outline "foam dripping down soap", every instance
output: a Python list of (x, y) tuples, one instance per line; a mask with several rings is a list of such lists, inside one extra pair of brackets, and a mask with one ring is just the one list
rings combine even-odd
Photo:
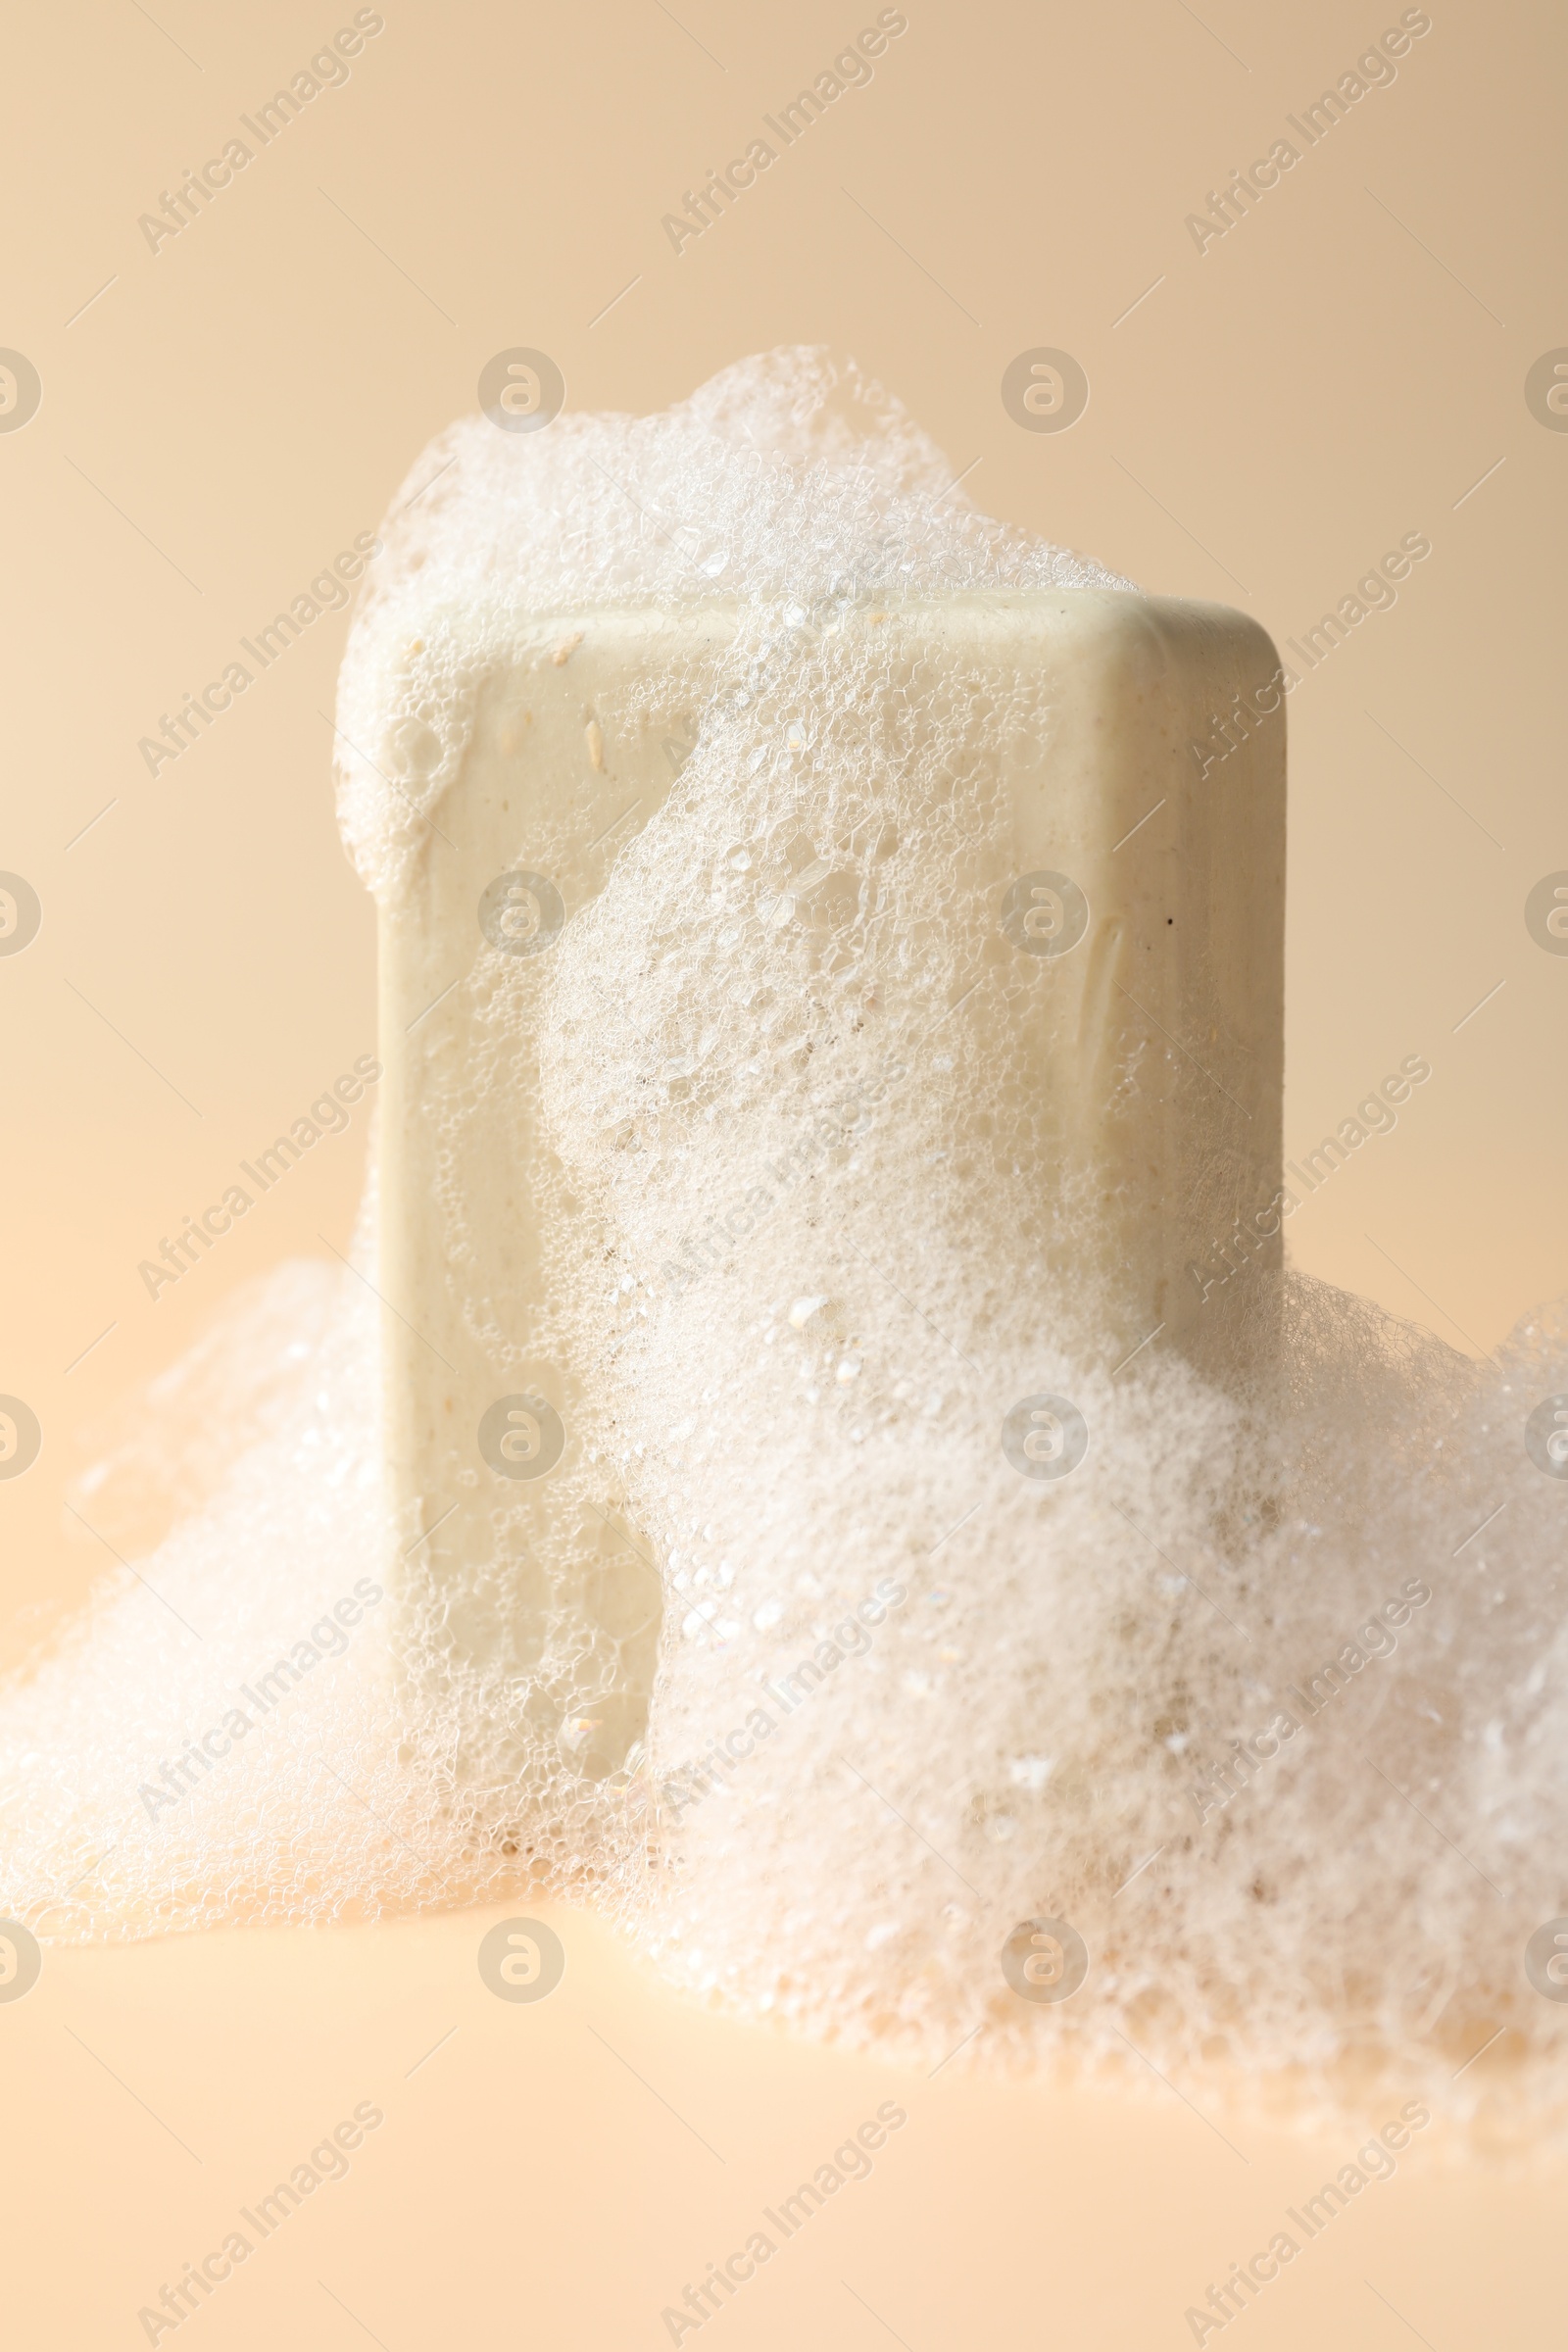
[[(971, 999), (926, 1048), (915, 1086), (867, 1061), (872, 1007), (958, 1004), (992, 897), (959, 903), (998, 819), (965, 754), (1039, 714), (939, 696), (911, 760), (866, 615), (925, 604), (1128, 585), (976, 514), (898, 404), (821, 354), (785, 354), (730, 370), (664, 417), (563, 418), (537, 437), (455, 426), (410, 475), (345, 665), (340, 800), (351, 854), (385, 905), (408, 888), (521, 635), (569, 682), (579, 612), (728, 611), (734, 634), (578, 722), (586, 761), (656, 717), (675, 747), (666, 794), (551, 953), (526, 1108), (571, 1208), (516, 1375), (521, 1394), (553, 1360), (581, 1367), (582, 1493), (561, 1566), (500, 1551), (484, 1612), (536, 1629), (532, 1656), (456, 1639), (437, 1578), (368, 1609), (342, 1646), (312, 1634), (358, 1576), (388, 1593), (377, 1488), (378, 1340), (358, 1284), (289, 1271), (188, 1374), (189, 1401), (220, 1390), (249, 1442), (222, 1473), (193, 1467), (172, 1426), (165, 1487), (184, 1515), (6, 1707), (7, 1905), (55, 1935), (127, 1934), (227, 1918), (331, 1917), (548, 1885), (598, 1890), (674, 1978), (739, 2011), (942, 2057), (975, 2026), (998, 2056), (1118, 2060), (1128, 2037), (1164, 2068), (1214, 2058), (1322, 2079), (1357, 2050), (1476, 2103), (1474, 2079), (1446, 2087), (1478, 2019), (1516, 2028), (1541, 2100), (1556, 2097), (1554, 2011), (1519, 1969), (1525, 1937), (1562, 1907), (1560, 1492), (1525, 1455), (1524, 1417), (1563, 1380), (1561, 1325), (1540, 1317), (1481, 1369), (1320, 1285), (1239, 1274), (1282, 1324), (1278, 1371), (1239, 1385), (1175, 1350), (1096, 1346), (1070, 1274), (1104, 1203), (1027, 1191), (1040, 1117)], [(727, 1262), (684, 1248), (751, 1180), (832, 1053), (842, 1136)], [(833, 962), (833, 926), (767, 919), (813, 864), (887, 891), (898, 917)], [(1092, 1438), (1070, 1478), (1023, 1479), (998, 1440), (1012, 1402), (1071, 1398)], [(1089, 1965), (1069, 2002), (1021, 2000), (999, 1958), (1018, 1924), (1071, 1922)], [(139, 1795), (281, 1656), (296, 1662), (281, 1696), (170, 1805)], [(454, 1132), (505, 1089), (517, 1047), (504, 972), (473, 1018), (482, 1050)], [(478, 1347), (514, 1345), (479, 1281), (459, 1307)], [(433, 1197), (462, 1268), (464, 1201), (436, 1152)], [(633, 1690), (649, 1702), (644, 1734), (619, 1747), (606, 1701)], [(893, 811), (915, 829), (889, 876), (870, 831)], [(93, 1505), (111, 1539), (129, 1472), (112, 1461)], [(1145, 1067), (1213, 1042), (1144, 1038)]]

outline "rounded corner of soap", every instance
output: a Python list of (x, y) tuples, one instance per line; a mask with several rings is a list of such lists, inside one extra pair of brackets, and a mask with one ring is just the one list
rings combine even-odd
[(1151, 685), (1167, 671), (1181, 632), (1170, 625), (1166, 610), (1180, 601), (1148, 597), (1137, 590), (1095, 588), (1062, 593), (1054, 598), (1051, 632), (1060, 648), (1071, 648), (1075, 657), (1090, 662), (1097, 671), (1141, 687)]

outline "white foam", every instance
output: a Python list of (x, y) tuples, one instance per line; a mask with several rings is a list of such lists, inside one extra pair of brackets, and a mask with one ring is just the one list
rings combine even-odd
[(367, 884), (379, 891), (393, 879), (463, 757), (475, 688), (522, 616), (740, 596), (781, 627), (866, 597), (965, 587), (1130, 586), (1104, 567), (977, 513), (942, 454), (900, 405), (852, 364), (815, 349), (785, 351), (733, 366), (673, 410), (647, 417), (563, 414), (541, 434), (501, 433), (484, 417), (462, 418), (437, 437), (409, 475), (381, 531), (385, 552), (368, 572), (340, 689), (339, 809), (346, 841)]
[[(542, 1102), (577, 1216), (553, 1273), (607, 1461), (665, 1568), (665, 1634), (646, 1748), (609, 1782), (588, 1779), (527, 1685), (416, 1678), (425, 1714), (396, 1694), (377, 1605), (179, 1799), (150, 1811), (138, 1790), (379, 1564), (371, 1302), (348, 1275), (284, 1268), (111, 1450), (85, 1510), (107, 1533), (180, 1514), (6, 1705), (0, 1735), (6, 1855), (0, 1904), (58, 1936), (136, 1934), (231, 1918), (318, 1920), (547, 1885), (593, 1886), (673, 1978), (733, 2010), (940, 2059), (976, 2027), (994, 2059), (1211, 2064), (1331, 2084), (1353, 2060), (1472, 2112), (1492, 2077), (1452, 2070), (1497, 2025), (1512, 2028), (1527, 2107), (1562, 2101), (1561, 2012), (1522, 1977), (1524, 1938), (1564, 1907), (1562, 1493), (1524, 1453), (1525, 1414), (1567, 1383), (1562, 1318), (1539, 1315), (1482, 1368), (1321, 1284), (1289, 1280), (1283, 1380), (1239, 1397), (1153, 1353), (1121, 1371), (1053, 1345), (1041, 1304), (1087, 1205), (1036, 1200), (1026, 1178), (1037, 1109), (997, 1055), (984, 989), (930, 1032), (983, 960), (982, 908), (961, 887), (966, 850), (1002, 821), (962, 755), (971, 729), (1033, 723), (1033, 710), (895, 710), (832, 624), (843, 603), (960, 586), (1126, 583), (976, 514), (906, 413), (846, 364), (794, 352), (733, 368), (664, 417), (563, 417), (535, 437), (466, 419), (438, 439), (401, 491), (344, 669), (340, 804), (349, 848), (371, 888), (390, 889), (462, 753), (477, 685), (523, 614), (736, 595), (749, 609), (676, 789), (556, 950)], [(697, 1277), (660, 1272), (809, 1117), (832, 1120), (818, 1169)], [(1044, 1390), (1074, 1397), (1093, 1432), (1089, 1462), (1049, 1492), (1016, 1478), (997, 1444), (1006, 1407)], [(1061, 2006), (1019, 2001), (997, 1957), (1016, 1921), (1068, 1919), (1089, 1946), (1088, 1981)], [(862, 895), (853, 953), (766, 912), (802, 840)], [(529, 1761), (514, 1818), (499, 1822), (449, 1764), (459, 1741)], [(1192, 1790), (1285, 1710), (1300, 1727), (1205, 1809)], [(1290, 1695), (1349, 1645), (1362, 1661), (1314, 1714)], [(1413, 1584), (1427, 1593), (1375, 1657), (1357, 1631)], [(693, 1775), (749, 1722), (754, 1752)], [(204, 1437), (220, 1393), (231, 1458)], [(610, 1287), (606, 1249), (637, 1278)]]

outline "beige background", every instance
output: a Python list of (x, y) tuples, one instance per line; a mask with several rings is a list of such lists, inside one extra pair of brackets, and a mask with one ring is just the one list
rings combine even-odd
[[(1297, 1260), (1480, 1352), (1567, 1279), (1561, 1066), (1567, 966), (1526, 937), (1526, 891), (1568, 859), (1558, 715), (1567, 444), (1525, 408), (1526, 369), (1568, 336), (1561, 211), (1562, 21), (1546, 8), (1433, 6), (1431, 32), (1236, 229), (1200, 256), (1183, 221), (1399, 16), (1353, 0), (1287, 14), (1245, 0), (1134, 0), (1095, 9), (909, 0), (907, 33), (716, 226), (676, 256), (660, 221), (876, 12), (642, 0), (559, 12), (391, 1), (345, 86), (326, 91), (177, 238), (150, 253), (136, 220), (304, 64), (352, 10), (102, 1), (13, 18), (1, 165), (12, 230), (1, 338), (40, 370), (42, 409), (0, 446), (6, 692), (0, 856), (44, 901), (41, 936), (0, 968), (5, 1130), (0, 1380), (44, 1421), (42, 1459), (0, 1493), (0, 1612), (10, 1655), (83, 1592), (105, 1557), (62, 1506), (96, 1418), (179, 1351), (230, 1291), (285, 1255), (345, 1245), (364, 1168), (365, 1124), (324, 1145), (178, 1288), (150, 1302), (135, 1265), (374, 1039), (372, 915), (338, 848), (328, 789), (329, 713), (347, 618), (327, 615), (177, 762), (149, 777), (136, 743), (383, 511), (431, 432), (466, 409), (491, 353), (524, 343), (558, 359), (572, 407), (662, 408), (737, 356), (788, 341), (846, 347), (914, 408), (983, 507), (1080, 546), (1151, 587), (1240, 603), (1283, 640), (1314, 622), (1406, 531), (1425, 531), (1434, 553), (1293, 698), (1287, 1149), (1309, 1147), (1407, 1053), (1429, 1057), (1434, 1079), (1292, 1225)], [(726, 2087), (684, 2013), (637, 1985), (590, 1930), (558, 2003), (505, 2012), (478, 1987), (469, 1922), (62, 1957), (0, 2033), (25, 2225), (51, 2231), (12, 2295), (24, 2341), (140, 2342), (133, 2307), (358, 2097), (381, 2098), (389, 2125), (351, 2176), (201, 2316), (213, 2344), (570, 2340), (610, 2347), (665, 2341), (657, 2307), (750, 2209), (888, 2092), (860, 2069), (766, 2043)], [(1113, 2346), (1188, 2340), (1179, 2310), (1317, 2161), (1285, 2151), (1275, 2199), (1250, 2178), (1200, 2218), (1204, 2130), (1170, 2101), (1129, 2123), (963, 2083), (959, 2059), (856, 2202), (721, 2322), (732, 2343), (977, 2342), (980, 2324)], [(1486, 2253), (1455, 2248), (1480, 2192), (1427, 2203), (1377, 2283), (1435, 2345), (1514, 2340), (1505, 2313), (1532, 2261), (1526, 2206)], [(1339, 2243), (1247, 2320), (1258, 2343), (1404, 2341)], [(1072, 351), (1093, 394), (1071, 432), (1026, 435), (1000, 404), (1004, 367), (1034, 344)], [(585, 2036), (591, 2017), (663, 2088), (705, 2066), (726, 2179)], [(958, 2127), (1020, 2152), (1016, 2211), (990, 2203), (944, 2246)], [(1130, 2205), (1093, 2254), (1074, 2150), (1114, 2141)], [(405, 2085), (403, 2071), (456, 2018), (466, 2030)], [(198, 2171), (130, 2091), (200, 2150)]]

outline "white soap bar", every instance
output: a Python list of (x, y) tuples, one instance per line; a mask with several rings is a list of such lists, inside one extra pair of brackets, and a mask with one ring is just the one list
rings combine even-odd
[[(670, 794), (704, 698), (704, 672), (735, 634), (735, 611), (717, 605), (657, 613), (612, 612), (521, 624), (511, 660), (487, 670), (462, 766), (381, 916), (382, 1277), (386, 1318), (386, 1476), (394, 1526), (391, 1588), (409, 1610), (436, 1607), (449, 1659), (527, 1684), (535, 1716), (560, 1700), (565, 1752), (593, 1779), (614, 1771), (642, 1730), (657, 1651), (661, 1587), (647, 1541), (582, 1456), (582, 1368), (564, 1360), (548, 1219), (574, 1213), (541, 1121), (539, 1050), (557, 943)], [(1227, 1299), (1199, 1274), (1247, 1217), (1258, 1264), (1277, 1263), (1283, 1058), (1284, 721), (1273, 647), (1253, 622), (1228, 610), (1098, 589), (956, 595), (839, 618), (876, 643), (867, 670), (887, 693), (964, 694), (970, 707), (1040, 708), (1038, 725), (998, 727), (993, 785), (1010, 818), (988, 955), (1024, 974), (1014, 1034), (995, 1039), (1037, 1102), (1040, 1197), (1091, 1201), (1090, 1238), (1039, 1307), (1043, 1323), (1105, 1370), (1145, 1345), (1222, 1372), (1237, 1344), (1236, 1299), (1266, 1300), (1268, 1285), (1235, 1283)], [(1242, 699), (1250, 716), (1222, 760), (1215, 728)], [(611, 1693), (576, 1721), (564, 1693), (586, 1688)]]

